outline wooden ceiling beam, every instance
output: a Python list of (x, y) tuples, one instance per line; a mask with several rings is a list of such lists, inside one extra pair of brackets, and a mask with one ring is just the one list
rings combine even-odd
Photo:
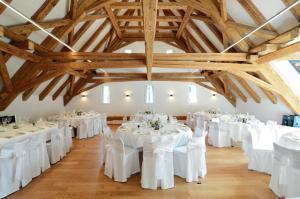
[[(228, 19), (225, 23), (228, 26), (232, 28), (234, 28), (244, 33), (246, 33), (250, 32), (256, 28), (256, 27), (251, 26), (244, 24), (238, 23)], [(265, 39), (271, 39), (275, 38), (278, 34), (276, 32), (268, 30), (264, 28), (262, 28), (254, 33), (255, 36)], [(205, 16), (197, 15), (191, 15), (191, 19), (199, 20), (204, 22), (205, 23), (214, 25), (216, 23), (210, 18)]]
[[(247, 62), (251, 63), (254, 60), (246, 53), (222, 53), (224, 54), (218, 53), (174, 53), (170, 54), (160, 53), (153, 53), (153, 59), (157, 61), (197, 61), (228, 62)], [(146, 56), (142, 53), (133, 53), (129, 54), (125, 53), (113, 53), (91, 52), (50, 52), (44, 53), (40, 52), (37, 54), (45, 59), (60, 61), (75, 60), (135, 60), (143, 60)]]
[(35, 50), (43, 52), (48, 52), (50, 51), (46, 48), (30, 40), (25, 36), (18, 34), (15, 33), (9, 29), (3, 26), (0, 26), (0, 34), (12, 40), (11, 44), (14, 45), (16, 45), (24, 42), (28, 43), (32, 43), (29, 45), (34, 45), (34, 49), (32, 50)]
[[(75, 21), (77, 14), (78, 1), (76, 0), (72, 0), (68, 1), (70, 2), (69, 11), (70, 17), (73, 21), (74, 19)], [(69, 33), (68, 38), (68, 44), (71, 44), (73, 40), (74, 34), (74, 29)]]
[(153, 63), (153, 52), (155, 36), (156, 32), (156, 28), (157, 12), (158, 0), (143, 0), (143, 5), (144, 25), (145, 45), (146, 62), (147, 68), (147, 80), (151, 80), (152, 69)]
[(70, 82), (70, 81), (69, 77), (57, 90), (53, 95), (52, 98), (53, 101), (57, 99), (57, 98), (62, 92)]
[(62, 78), (65, 75), (62, 75), (55, 77), (47, 86), (39, 95), (39, 100), (42, 101), (53, 89), (58, 83)]
[(85, 11), (88, 13), (95, 10), (98, 10), (105, 7), (106, 6), (111, 4), (112, 3), (116, 2), (116, 0), (101, 0), (97, 1), (93, 1), (95, 2), (93, 3), (88, 6), (86, 6)]
[(285, 81), (271, 66), (267, 64), (265, 64), (261, 65), (262, 68), (261, 73), (264, 77), (268, 81), (280, 91), (280, 93), (277, 93), (280, 95), (295, 114), (300, 114), (300, 100), (299, 96), (295, 93)]
[[(290, 11), (298, 21), (300, 24), (300, 7), (298, 4), (297, 6), (291, 9), (290, 10)], [(296, 1), (294, 0), (282, 0), (282, 1), (287, 7)]]
[(244, 89), (246, 90), (256, 103), (260, 103), (261, 102), (261, 98), (259, 96), (251, 87), (247, 82), (247, 81), (242, 78), (238, 76), (236, 76), (234, 75), (235, 78)]
[[(238, 1), (240, 4), (245, 10), (252, 18), (256, 23), (258, 25), (260, 25), (267, 21), (260, 11), (258, 9), (254, 4), (252, 1), (246, 0), (238, 0)], [(267, 24), (266, 27), (268, 29), (272, 31), (276, 32), (276, 31), (272, 26), (271, 24)]]
[(9, 75), (6, 64), (5, 63), (4, 57), (3, 56), (1, 52), (0, 53), (0, 76), (4, 85), (5, 89), (9, 92), (12, 92), (14, 89), (14, 87)]
[(163, 68), (175, 68), (190, 69), (209, 70), (218, 70), (233, 71), (237, 70), (238, 71), (251, 71), (255, 72), (260, 70), (258, 66), (256, 65), (250, 64), (246, 64), (226, 63), (221, 63), (203, 62), (199, 62), (183, 61), (179, 61), (175, 60), (177, 61), (154, 61), (154, 67)]
[(221, 78), (223, 79), (224, 83), (232, 89), (245, 103), (247, 102), (247, 98), (244, 94), (234, 82), (225, 74), (224, 76), (223, 74)]
[[(158, 16), (157, 18), (157, 22), (182, 22), (183, 20), (184, 19), (180, 16)], [(143, 22), (143, 17), (141, 16), (126, 16), (122, 15), (124, 16), (118, 16), (116, 17), (117, 21), (121, 21), (119, 22), (126, 21), (124, 22), (128, 21), (131, 22), (135, 21), (139, 22)]]
[[(0, 3), (0, 14), (1, 14), (5, 11), (6, 7), (6, 6)], [(4, 0), (6, 3), (10, 4), (12, 1), (13, 0)]]
[(191, 21), (190, 21), (189, 25), (191, 29), (195, 32), (204, 43), (207, 47), (207, 48), (211, 50), (211, 52), (219, 52), (219, 51), (215, 46), (207, 37), (202, 31), (196, 24), (195, 22)]
[(279, 59), (283, 57), (285, 57), (292, 54), (300, 52), (300, 42), (296, 42), (298, 43), (295, 43), (286, 47), (282, 48), (278, 50), (267, 54), (259, 57), (257, 61), (255, 61), (259, 64), (270, 62), (274, 60)]
[[(174, 31), (176, 30), (177, 32), (178, 28), (177, 26), (157, 26), (156, 29), (158, 31)], [(120, 27), (121, 31), (136, 30), (136, 31), (140, 30), (144, 30), (144, 27), (142, 26), (122, 26)]]
[(236, 98), (232, 93), (230, 90), (225, 89), (225, 85), (224, 84), (220, 79), (216, 78), (212, 78), (208, 75), (207, 77), (211, 84), (216, 88), (217, 92), (224, 96), (232, 105), (232, 106), (236, 107)]
[[(140, 2), (116, 2), (111, 4), (112, 9), (137, 9), (142, 10), (142, 3)], [(176, 2), (158, 2), (157, 10), (167, 10), (171, 9), (182, 10), (186, 10), (187, 8), (187, 6), (181, 4)]]
[(111, 23), (115, 30), (118, 37), (121, 38), (122, 38), (122, 33), (118, 24), (116, 17), (112, 11), (111, 7), (107, 5), (106, 4), (105, 9), (107, 14), (109, 18)]
[(39, 62), (43, 59), (39, 56), (34, 54), (21, 49), (10, 44), (6, 43), (2, 41), (0, 41), (0, 51), (2, 51), (9, 54), (16, 56), (29, 61), (34, 62)]
[(91, 36), (84, 44), (80, 49), (79, 51), (82, 52), (87, 50), (94, 42), (98, 37), (101, 32), (109, 25), (109, 20), (107, 19), (102, 23), (101, 23), (99, 27), (96, 28), (96, 30)]
[[(9, 30), (18, 34), (29, 34), (31, 33), (39, 30), (37, 27), (32, 24), (24, 23), (26, 24), (20, 24), (6, 27), (9, 29)], [(72, 24), (72, 19), (55, 19), (53, 20), (47, 21), (43, 21), (39, 22), (39, 25), (45, 29), (56, 28), (69, 25), (71, 22)], [(99, 19), (102, 19), (107, 17), (107, 15), (101, 14), (103, 15), (91, 14), (93, 15), (88, 15), (81, 19), (80, 20), (79, 22), (89, 22), (93, 23), (95, 21)]]
[[(218, 27), (222, 32), (226, 33), (227, 37), (231, 40), (232, 43), (237, 41), (241, 39), (241, 36), (238, 31), (232, 28), (227, 26), (225, 21), (222, 18), (218, 8), (211, 0), (202, 0), (201, 2), (196, 0), (179, 0), (179, 2), (181, 2), (185, 4), (186, 5), (193, 7), (193, 8), (202, 12), (211, 17), (211, 18)], [(248, 44), (244, 41), (243, 41), (236, 45), (242, 52), (248, 52), (249, 48)]]
[[(48, 79), (46, 77), (42, 78), (36, 79), (36, 75), (41, 71), (39, 65), (37, 64), (32, 64), (32, 62), (26, 61), (18, 70), (13, 76), (12, 79), (15, 85), (26, 85), (25, 89), (26, 87), (31, 88), (40, 85), (36, 83), (42, 83), (42, 81), (47, 81)], [(70, 24), (69, 26), (57, 28), (53, 29), (52, 32), (54, 34), (59, 38), (65, 37), (74, 27), (77, 21), (75, 19), (74, 24)], [(1, 105), (0, 109), (5, 109), (16, 97), (23, 90), (18, 90), (12, 94), (5, 99)], [(58, 41), (51, 41), (54, 39), (47, 37), (42, 43), (41, 45), (49, 49), (49, 50), (53, 49), (57, 45)], [(86, 6), (90, 4), (94, 0), (85, 0), (85, 1), (81, 3), (78, 7), (78, 14), (81, 16), (77, 19), (81, 19), (82, 15), (80, 14), (83, 13)], [(52, 74), (53, 76), (49, 75), (49, 77), (56, 77), (54, 76), (58, 74)], [(31, 81), (33, 79), (36, 81)], [(49, 9), (46, 11), (49, 12)], [(49, 1), (45, 2), (46, 3)], [(66, 17), (68, 16), (67, 14)]]
[(45, 0), (45, 1), (42, 5), (35, 13), (32, 17), (31, 17), (34, 21), (39, 22), (45, 19), (46, 17), (57, 4), (60, 1), (58, 0)]
[(190, 19), (190, 15), (192, 14), (193, 10), (193, 8), (189, 7), (188, 7), (184, 15), (183, 20), (181, 23), (176, 35), (176, 37), (179, 39), (180, 38)]
[(253, 82), (255, 84), (267, 90), (275, 93), (280, 94), (281, 92), (278, 88), (273, 85), (262, 80), (246, 72), (236, 71), (227, 71), (230, 73), (240, 77), (248, 80)]

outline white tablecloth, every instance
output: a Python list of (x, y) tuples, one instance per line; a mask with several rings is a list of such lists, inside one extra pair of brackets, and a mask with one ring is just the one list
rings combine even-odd
[(102, 124), (104, 123), (103, 118), (101, 114), (98, 114), (94, 115), (88, 115), (76, 116), (72, 116), (56, 117), (55, 119), (51, 119), (58, 122), (61, 122), (76, 128), (79, 127), (80, 124), (82, 120), (87, 120), (92, 119), (99, 118)]
[(141, 121), (155, 120), (159, 120), (164, 123), (167, 122), (168, 118), (168, 115), (160, 113), (153, 113), (149, 114), (141, 113), (137, 113), (135, 114), (131, 116), (130, 115), (130, 120), (134, 121), (138, 121), (143, 122)]
[(166, 139), (174, 139), (174, 147), (185, 145), (187, 144), (190, 139), (191, 139), (193, 134), (190, 128), (182, 124), (177, 123), (175, 124), (168, 124), (164, 125), (164, 127), (159, 130), (154, 130), (150, 128), (144, 127), (137, 128), (137, 123), (134, 124), (126, 125), (122, 125), (122, 126), (118, 128), (115, 136), (121, 138), (123, 141), (125, 145), (135, 148), (141, 148), (146, 141), (157, 138)]
[(297, 150), (300, 150), (300, 132), (298, 131), (293, 132), (287, 133), (282, 136), (281, 137), (278, 142), (278, 144), (286, 148)]
[(41, 125), (37, 126), (28, 125), (22, 126), (18, 129), (7, 128), (3, 133), (3, 130), (1, 128), (0, 135), (0, 150), (4, 145), (11, 144), (27, 139), (29, 139), (33, 136), (34, 136), (45, 133), (47, 134), (47, 140), (50, 140), (51, 135), (51, 131), (52, 132), (58, 129), (58, 126), (55, 124), (49, 124), (45, 125)]

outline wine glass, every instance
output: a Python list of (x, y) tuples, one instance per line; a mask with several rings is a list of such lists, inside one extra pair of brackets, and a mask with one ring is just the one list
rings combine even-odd
[(3, 117), (2, 120), (3, 127), (4, 126), (8, 125), (7, 124), (7, 117)]
[(12, 117), (7, 117), (7, 123), (10, 124), (12, 120)]

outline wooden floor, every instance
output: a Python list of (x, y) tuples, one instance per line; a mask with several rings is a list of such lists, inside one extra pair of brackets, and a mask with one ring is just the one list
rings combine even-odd
[[(247, 159), (243, 153), (239, 148), (218, 148), (208, 147), (206, 156), (208, 171), (204, 184), (191, 183), (187, 183), (182, 179), (175, 177), (175, 188), (168, 190), (159, 190), (155, 191), (149, 190), (143, 190), (140, 185), (140, 175), (138, 174), (130, 178), (127, 183), (121, 183), (115, 182), (103, 175), (103, 169), (99, 166), (100, 154), (99, 142), (101, 138), (97, 137), (86, 140), (74, 140), (74, 144), (72, 150), (65, 159), (54, 165), (47, 171), (35, 179), (26, 187), (7, 198), (41, 199), (80, 198), (80, 199), (91, 198), (97, 198), (101, 199), (112, 198), (132, 198), (165, 199), (174, 198), (179, 199), (183, 198), (212, 199), (220, 199), (231, 198), (244, 199), (248, 198), (255, 199), (260, 199), (277, 198), (268, 187), (270, 176), (247, 170)], [(114, 125), (113, 129), (117, 128)]]

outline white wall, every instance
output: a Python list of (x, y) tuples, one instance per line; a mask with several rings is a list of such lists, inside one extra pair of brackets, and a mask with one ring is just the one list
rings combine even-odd
[(264, 122), (268, 121), (266, 120), (270, 120), (277, 121), (280, 125), (282, 122), (282, 116), (288, 114), (293, 114), (287, 107), (283, 102), (278, 99), (278, 103), (276, 104), (271, 103), (271, 101), (265, 97), (261, 98), (261, 102), (258, 104), (251, 98), (248, 97), (248, 99), (247, 103), (244, 103), (240, 98), (237, 102), (237, 112), (242, 113), (247, 113), (254, 115), (260, 120)]
[(31, 121), (35, 121), (41, 117), (46, 117), (55, 114), (57, 114), (64, 111), (63, 101), (62, 97), (58, 97), (55, 101), (52, 100), (52, 96), (50, 96), (46, 97), (43, 101), (39, 101), (38, 96), (39, 95), (33, 95), (26, 101), (22, 101), (22, 95), (20, 95), (11, 103), (5, 111), (0, 111), (0, 116), (3, 115), (17, 115), (17, 117), (27, 118)]
[[(88, 91), (86, 99), (79, 96), (75, 97), (67, 106), (66, 109), (70, 110), (77, 109), (84, 110), (82, 111), (94, 110), (107, 113), (109, 115), (129, 115), (140, 111), (144, 111), (148, 109), (158, 112), (162, 112), (177, 115), (184, 115), (189, 112), (192, 112), (214, 108), (227, 112), (235, 112), (235, 108), (222, 96), (218, 95), (213, 98), (211, 92), (207, 89), (197, 85), (197, 91), (198, 103), (194, 104), (188, 104), (188, 85), (191, 83), (175, 82), (151, 82), (154, 89), (154, 104), (150, 105), (145, 103), (145, 94), (146, 86), (150, 82), (123, 82), (121, 83), (114, 83), (104, 84), (110, 86), (111, 98), (111, 104), (102, 104), (102, 91), (103, 85)], [(168, 96), (170, 92), (174, 93), (174, 97), (172, 99)], [(130, 98), (125, 97), (126, 93), (130, 93)]]
[[(272, 104), (267, 98), (263, 97), (261, 99), (261, 103), (257, 104), (251, 97), (248, 97), (248, 102), (246, 103), (239, 99), (237, 101), (237, 108), (234, 108), (223, 96), (217, 95), (216, 97), (212, 97), (211, 91), (197, 85), (197, 94), (198, 102), (195, 104), (190, 104), (187, 102), (188, 92), (187, 86), (191, 83), (177, 82), (151, 82), (154, 88), (154, 105), (147, 105), (145, 102), (145, 92), (146, 86), (149, 82), (124, 82), (120, 83), (114, 83), (104, 84), (110, 86), (111, 96), (111, 104), (102, 104), (102, 91), (103, 85), (88, 91), (86, 99), (79, 96), (75, 97), (65, 108), (63, 105), (63, 100), (60, 96), (56, 101), (52, 101), (51, 96), (49, 96), (42, 101), (39, 101), (37, 95), (33, 95), (30, 99), (24, 102), (19, 95), (5, 111), (0, 112), (0, 115), (11, 115), (16, 114), (22, 117), (26, 117), (33, 121), (41, 117), (46, 117), (50, 115), (57, 114), (65, 110), (71, 110), (75, 109), (85, 111), (93, 110), (105, 113), (112, 116), (121, 115), (130, 115), (136, 112), (150, 109), (156, 112), (162, 112), (177, 115), (184, 115), (188, 112), (192, 112), (214, 108), (218, 109), (224, 112), (235, 113), (233, 112), (247, 113), (252, 114), (262, 121), (273, 120), (277, 121), (281, 124), (282, 115), (287, 114), (292, 114), (288, 108), (279, 100), (277, 105)], [(174, 93), (174, 97), (172, 100), (169, 96), (170, 92)], [(125, 97), (126, 93), (130, 93), (130, 98)]]

